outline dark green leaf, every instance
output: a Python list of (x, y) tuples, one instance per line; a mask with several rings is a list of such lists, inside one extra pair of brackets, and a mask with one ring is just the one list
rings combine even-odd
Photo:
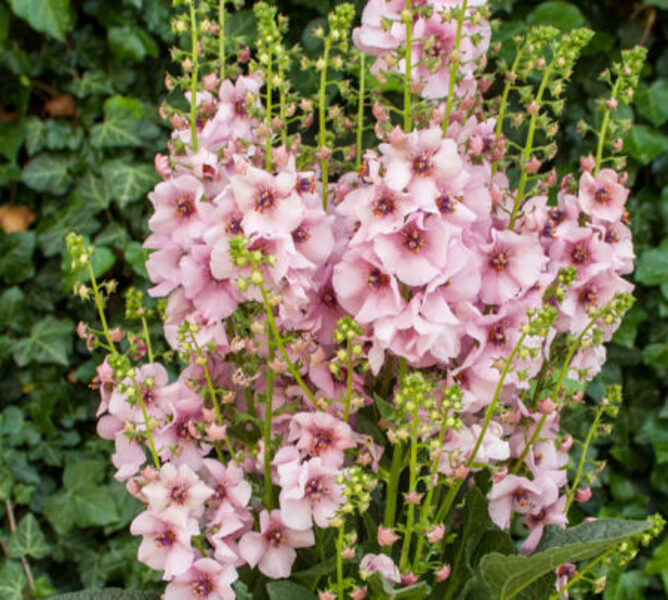
[(33, 261), (33, 254), (35, 246), (35, 232), (22, 232), (10, 234), (0, 234), (0, 279), (10, 284), (19, 283), (32, 277), (35, 271)]
[(113, 96), (105, 101), (104, 108), (105, 118), (103, 123), (94, 126), (91, 131), (91, 142), (94, 147), (101, 148), (142, 146), (142, 140), (137, 131), (137, 122), (143, 113), (143, 108), (140, 102), (133, 98), (127, 98), (120, 96)]
[(25, 366), (31, 362), (44, 363), (53, 363), (67, 366), (72, 345), (72, 336), (74, 328), (72, 322), (67, 319), (58, 319), (49, 315), (34, 324), (29, 337), (21, 339), (16, 343), (12, 353), (15, 361), (20, 366)]
[(128, 204), (145, 196), (157, 181), (157, 176), (152, 166), (134, 163), (124, 159), (116, 159), (104, 163), (102, 167), (102, 174), (108, 194), (122, 208)]
[(0, 571), (0, 597), (3, 600), (24, 600), (23, 591), (27, 583), (25, 575), (21, 565), (16, 562), (6, 562)]
[(431, 590), (428, 584), (424, 581), (414, 585), (395, 589), (391, 586), (381, 573), (376, 572), (367, 580), (371, 600), (421, 600), (429, 595)]
[(627, 153), (642, 164), (648, 164), (658, 156), (668, 151), (668, 137), (656, 130), (643, 125), (634, 125), (626, 136), (624, 148)]
[(119, 519), (119, 512), (113, 497), (108, 489), (100, 487), (87, 487), (76, 492), (74, 496), (74, 500), (77, 517), (77, 524), (81, 526), (104, 526), (116, 523)]
[[(96, 247), (93, 255), (91, 258), (91, 263), (96, 280), (100, 278), (112, 268), (116, 261), (116, 254), (111, 250), (104, 247)], [(73, 290), (75, 282), (90, 282), (90, 274), (87, 268), (80, 269), (75, 272), (71, 272), (71, 255), (66, 251), (63, 255), (61, 269), (62, 267), (64, 289), (69, 292)]]
[(96, 487), (102, 481), (107, 470), (107, 465), (106, 461), (86, 458), (73, 458), (67, 461), (63, 476), (63, 483), (67, 491), (72, 494), (76, 494), (81, 490), (92, 487)]
[(77, 184), (74, 190), (74, 194), (85, 202), (87, 207), (102, 210), (109, 208), (110, 200), (106, 191), (102, 177), (89, 169), (85, 174), (77, 178)]
[(51, 154), (45, 153), (34, 158), (23, 168), (22, 178), (23, 182), (29, 187), (40, 192), (47, 192), (51, 194), (58, 195), (64, 194), (70, 186), (72, 179), (68, 172), (71, 160), (68, 156), (55, 154)]
[(49, 546), (37, 520), (32, 513), (29, 513), (22, 518), (10, 539), (7, 548), (9, 555), (13, 558), (31, 557), (37, 559), (44, 558), (49, 552)]
[(654, 126), (659, 127), (665, 123), (668, 119), (668, 81), (664, 79), (656, 80), (650, 87), (644, 86), (639, 87), (635, 97), (636, 105), (640, 114), (651, 122)]
[(619, 543), (646, 530), (651, 524), (645, 521), (629, 521), (601, 519), (596, 521), (588, 522), (566, 530), (548, 528), (539, 547), (537, 552), (527, 557), (507, 556), (497, 553), (492, 553), (483, 557), (480, 564), (480, 572), (498, 600), (510, 600), (565, 562), (576, 562), (599, 555)]
[(69, 0), (9, 0), (10, 5), (15, 14), (24, 19), (36, 30), (50, 35), (58, 39), (62, 40), (67, 32), (71, 29), (75, 22), (74, 12), (70, 7)]
[(25, 127), (22, 123), (0, 122), (0, 155), (4, 156), (8, 161), (13, 162), (16, 160), (19, 150), (23, 143), (26, 133)]
[(125, 590), (111, 588), (99, 590), (88, 590), (72, 593), (59, 595), (51, 598), (51, 600), (159, 600), (160, 594), (152, 592)]
[(636, 282), (646, 285), (661, 285), (668, 282), (668, 247), (664, 247), (647, 250), (640, 257), (638, 261), (635, 276)]
[(44, 513), (49, 522), (56, 532), (62, 535), (69, 533), (72, 529), (74, 525), (76, 514), (74, 502), (68, 495), (63, 492), (59, 492), (50, 497), (45, 506)]
[(148, 33), (141, 29), (131, 25), (126, 24), (120, 27), (112, 27), (108, 29), (108, 36), (109, 46), (119, 60), (120, 61), (138, 61), (143, 59), (147, 56), (157, 56), (158, 48), (154, 41)]
[(270, 600), (316, 600), (316, 595), (307, 588), (289, 581), (276, 581), (267, 584), (267, 590)]
[(548, 1), (540, 4), (528, 15), (527, 22), (531, 25), (549, 25), (568, 32), (578, 28), (586, 26), (587, 22), (578, 7), (568, 2), (556, 1)]

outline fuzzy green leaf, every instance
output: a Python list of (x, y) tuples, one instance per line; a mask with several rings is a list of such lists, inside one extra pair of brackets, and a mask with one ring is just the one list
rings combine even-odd
[(270, 600), (316, 600), (316, 595), (307, 588), (289, 581), (277, 581), (268, 583), (266, 587)]

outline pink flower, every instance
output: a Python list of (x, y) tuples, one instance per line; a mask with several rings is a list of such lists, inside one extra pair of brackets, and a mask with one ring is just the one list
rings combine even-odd
[(522, 545), (523, 552), (530, 553), (534, 551), (539, 543), (546, 525), (557, 525), (565, 529), (568, 523), (568, 519), (564, 511), (567, 499), (566, 496), (561, 496), (557, 501), (549, 506), (542, 508), (538, 513), (529, 515), (522, 518), (522, 522), (530, 529), (530, 533), (524, 541)]
[(404, 304), (396, 278), (383, 267), (380, 260), (369, 245), (362, 245), (350, 249), (344, 256), (340, 263), (335, 266), (332, 282), (340, 305), (354, 317), (357, 322), (364, 324), (385, 316), (393, 316), (400, 312)]
[(618, 174), (613, 169), (601, 169), (595, 178), (588, 172), (583, 173), (580, 180), (579, 202), (584, 212), (591, 216), (607, 222), (615, 222), (620, 221), (624, 213), (624, 207), (630, 191), (619, 182)]
[(517, 297), (537, 282), (546, 262), (542, 248), (537, 238), (528, 234), (519, 235), (511, 231), (502, 231), (492, 230), (492, 243), (481, 247), (484, 257), (482, 273), (482, 285), (480, 293), (481, 300), (487, 304), (500, 304)]
[(231, 585), (238, 579), (236, 569), (230, 565), (221, 565), (216, 561), (209, 558), (203, 558), (195, 561), (188, 571), (174, 579), (166, 588), (164, 600), (235, 600), (236, 594)]
[(130, 532), (136, 536), (144, 536), (138, 550), (138, 560), (155, 570), (164, 570), (164, 579), (168, 580), (185, 573), (190, 567), (194, 560), (194, 551), (190, 544), (191, 537), (199, 534), (199, 528), (196, 521), (188, 516), (186, 512), (171, 508), (164, 511), (159, 515), (154, 515), (151, 511), (146, 511), (135, 517), (130, 526)]
[(286, 526), (296, 529), (307, 529), (311, 527), (313, 521), (321, 528), (328, 528), (330, 521), (335, 515), (337, 510), (343, 502), (343, 498), (340, 486), (335, 480), (339, 472), (337, 469), (323, 466), (321, 459), (317, 457), (302, 464), (292, 462), (278, 466), (279, 484), (282, 489), (279, 497), (281, 517)]
[(194, 472), (186, 465), (182, 465), (177, 469), (172, 463), (167, 463), (162, 466), (159, 479), (145, 486), (142, 491), (144, 495), (148, 500), (150, 510), (158, 513), (167, 508), (183, 509), (187, 513), (196, 517), (202, 514), (204, 507), (204, 502), (214, 494), (213, 490), (204, 484)]
[(297, 448), (309, 456), (319, 457), (323, 466), (338, 469), (343, 465), (345, 450), (356, 446), (353, 432), (349, 425), (331, 415), (322, 412), (312, 413), (303, 412), (294, 415), (290, 425), (288, 441), (297, 441)]
[(252, 492), (252, 487), (244, 478), (244, 472), (235, 462), (229, 462), (227, 466), (222, 464), (217, 460), (208, 458), (203, 460), (203, 465), (210, 476), (206, 478), (214, 492), (209, 501), (211, 505), (215, 507), (225, 505), (229, 505), (235, 509), (243, 509), (248, 505)]
[(359, 572), (362, 579), (367, 579), (376, 572), (380, 572), (384, 578), (393, 583), (400, 583), (401, 576), (398, 568), (389, 556), (382, 554), (377, 555), (371, 554), (366, 554), (362, 559), (359, 566)]
[(598, 232), (590, 228), (579, 227), (574, 223), (564, 223), (558, 230), (555, 241), (550, 248), (550, 257), (552, 261), (551, 270), (557, 271), (564, 266), (572, 266), (578, 270), (578, 281), (585, 281), (599, 272), (612, 268), (613, 254), (611, 247), (602, 240)]
[[(365, 6), (361, 19), (361, 27), (356, 28), (353, 32), (353, 40), (358, 49), (368, 54), (381, 57), (399, 46), (401, 38), (401, 32), (400, 13), (405, 7), (403, 0), (369, 0)], [(385, 26), (386, 22), (391, 24), (388, 32)]]
[(445, 532), (445, 525), (442, 524), (435, 526), (430, 530), (428, 531), (426, 537), (431, 544), (440, 542), (444, 538)]
[(451, 573), (451, 566), (447, 564), (444, 564), (440, 569), (436, 571), (436, 576), (438, 581), (442, 582), (448, 579)]
[(391, 528), (387, 528), (379, 525), (377, 533), (377, 541), (380, 547), (387, 547), (392, 546), (395, 542), (399, 540), (399, 536), (397, 536)]
[(266, 576), (273, 579), (285, 578), (289, 577), (296, 555), (295, 548), (302, 548), (311, 546), (316, 542), (312, 530), (297, 530), (287, 527), (283, 522), (280, 515), (280, 511), (274, 510), (270, 513), (265, 510), (260, 513), (260, 532), (248, 532), (243, 535), (239, 543), (239, 552), (242, 558), (253, 568), (258, 565), (260, 571)]
[(508, 475), (498, 483), (494, 483), (491, 491), (488, 495), (490, 516), (496, 525), (503, 529), (508, 529), (512, 513), (517, 512), (521, 514), (537, 514), (542, 509), (556, 502), (558, 495), (558, 488), (549, 477), (542, 477), (531, 481), (524, 477), (513, 475)]

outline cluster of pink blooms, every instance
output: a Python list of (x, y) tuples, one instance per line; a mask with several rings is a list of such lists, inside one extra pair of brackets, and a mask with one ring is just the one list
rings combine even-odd
[[(155, 297), (167, 297), (164, 328), (167, 341), (175, 350), (201, 348), (174, 382), (159, 363), (145, 364), (119, 382), (107, 362), (101, 365), (100, 435), (115, 442), (116, 475), (147, 508), (132, 523), (131, 532), (142, 537), (138, 559), (165, 574), (167, 600), (231, 600), (238, 567), (249, 565), (270, 578), (289, 577), (298, 549), (315, 545), (314, 527), (328, 528), (344, 502), (341, 477), (352, 460), (374, 470), (383, 451), (355, 430), (355, 407), (374, 402), (360, 372), (353, 373), (354, 394), (360, 401), (345, 418), (341, 399), (347, 381), (329, 367), (338, 349), (332, 338), (338, 319), (348, 314), (363, 328), (364, 357), (374, 375), (381, 372), (390, 358), (405, 359), (410, 368), (438, 368), (444, 387), (457, 384), (463, 393), (460, 428), (446, 430), (439, 467), (444, 476), (462, 478), (482, 428), (481, 415), (492, 400), (499, 378), (498, 359), (508, 359), (521, 335), (528, 310), (540, 308), (546, 290), (564, 267), (574, 267), (578, 275), (557, 310), (559, 315), (548, 341), (536, 340), (538, 358), (528, 358), (507, 376), (499, 398), (504, 409), (491, 421), (474, 462), (497, 467), (489, 498), (492, 520), (506, 530), (515, 512), (530, 531), (523, 548), (534, 550), (546, 524), (566, 525), (565, 466), (571, 441), (560, 434), (558, 408), (547, 400), (532, 409), (519, 398), (548, 359), (549, 343), (558, 333), (581, 334), (598, 308), (632, 287), (620, 276), (632, 270), (633, 252), (630, 230), (623, 223), (628, 190), (615, 173), (584, 158), (579, 184), (566, 177), (554, 206), (544, 194), (529, 199), (511, 228), (512, 195), (505, 176), (492, 173), (496, 123), (454, 113), (445, 138), (440, 126), (408, 132), (394, 128), (377, 148), (366, 153), (362, 171), (341, 177), (327, 209), (323, 208), (318, 170), (298, 171), (295, 157), (284, 147), (273, 149), (273, 170), (267, 170), (250, 105), (258, 102), (261, 79), (252, 75), (221, 82), (209, 75), (199, 98), (198, 152), (190, 151), (190, 125), (176, 117), (170, 156), (157, 156), (156, 168), (163, 179), (149, 196), (154, 208), (146, 247), (153, 250), (147, 265)], [(235, 412), (250, 413), (249, 397), (261, 398), (268, 388), (264, 370), (250, 378), (240, 367), (244, 355), (266, 357), (266, 320), (255, 319), (250, 336), (237, 333), (229, 320), (243, 303), (264, 301), (258, 286), (238, 286), (252, 271), (230, 257), (230, 242), (241, 234), (249, 241), (249, 249), (273, 257), (263, 272), (265, 289), (277, 300), (277, 328), (295, 335), (287, 350), (314, 396), (308, 397), (279, 359), (274, 361), (273, 403), (272, 438), (282, 441), (271, 462), (272, 481), (278, 488), (278, 508), (267, 511), (253, 493), (265, 470), (263, 442), (250, 450), (230, 439), (239, 456), (221, 463), (213, 449), (227, 439), (227, 428), (207, 401), (207, 377)], [(441, 19), (441, 11), (459, 3), (438, 0), (431, 15), (415, 22), (414, 73), (426, 98), (444, 98), (448, 87), (447, 67), (457, 25)], [(404, 1), (370, 0), (354, 37), (359, 47), (381, 60), (405, 42), (405, 28), (398, 23)], [(489, 24), (466, 22), (462, 51), (469, 64), (485, 54)], [(591, 378), (606, 360), (600, 345), (578, 351), (572, 367)], [(379, 569), (393, 582), (405, 581), (388, 555), (367, 555), (360, 566), (363, 577)], [(532, 477), (509, 474), (503, 465), (522, 456)], [(162, 466), (159, 470), (146, 464), (149, 434)], [(525, 453), (527, 441), (545, 414), (548, 418), (536, 443)], [(257, 402), (257, 418), (264, 419), (265, 405)]]

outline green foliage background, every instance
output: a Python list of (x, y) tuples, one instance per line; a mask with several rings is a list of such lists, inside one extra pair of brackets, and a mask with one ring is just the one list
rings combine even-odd
[[(87, 387), (96, 365), (74, 333), (78, 320), (96, 320), (89, 308), (70, 296), (73, 278), (64, 276), (64, 234), (73, 229), (90, 237), (99, 248), (96, 272), (120, 280), (121, 286), (146, 284), (142, 244), (149, 204), (144, 197), (155, 181), (152, 156), (166, 144), (167, 132), (156, 111), (164, 92), (161, 80), (169, 67), (170, 0), (0, 0), (0, 206), (27, 206), (37, 218), (27, 231), (0, 235), (0, 501), (12, 503), (19, 528), (11, 536), (8, 518), (1, 518), (0, 598), (21, 600), (26, 580), (19, 560), (28, 559), (36, 575), (38, 596), (104, 585), (150, 589), (158, 578), (135, 561), (136, 545), (126, 530), (139, 505), (109, 475), (109, 446), (95, 435), (96, 394)], [(618, 50), (640, 42), (649, 48), (649, 63), (633, 109), (634, 124), (625, 141), (634, 193), (629, 208), (639, 259), (635, 278), (639, 300), (610, 347), (608, 365), (589, 391), (590, 398), (599, 398), (606, 383), (623, 383), (627, 400), (610, 439), (601, 441), (593, 451), (610, 462), (591, 501), (582, 506), (582, 514), (640, 518), (654, 511), (668, 512), (668, 203), (668, 0), (575, 0), (569, 1), (499, 0), (497, 14), (505, 21), (498, 36), (507, 37), (533, 24), (550, 24), (565, 29), (587, 24), (598, 33), (577, 66), (561, 140), (569, 153), (560, 169), (573, 168), (584, 146), (576, 132), (577, 120), (594, 114), (592, 99), (605, 91), (596, 77)], [(605, 600), (663, 599), (668, 585), (668, 537), (638, 558), (626, 574), (611, 572)], [(330, 0), (280, 0), (277, 4), (291, 19), (293, 41), (297, 41), (336, 4)], [(567, 420), (578, 434), (585, 406)], [(63, 109), (63, 95), (70, 95), (74, 105)]]

